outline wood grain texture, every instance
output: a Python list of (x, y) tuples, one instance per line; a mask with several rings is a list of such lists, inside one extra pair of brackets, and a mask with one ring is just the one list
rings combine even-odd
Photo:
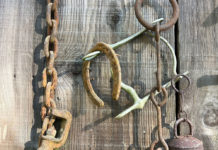
[[(98, 95), (104, 100), (105, 104), (104, 108), (97, 108), (89, 99), (83, 87), (81, 72), (82, 63), (81, 59), (97, 42), (114, 43), (142, 29), (135, 16), (134, 9), (134, 0), (61, 0), (59, 5), (60, 25), (58, 30), (59, 48), (58, 56), (56, 62), (56, 66), (58, 73), (58, 86), (56, 92), (57, 107), (66, 109), (72, 112), (73, 117), (70, 135), (66, 144), (62, 149), (71, 150), (109, 150), (113, 149), (120, 150), (147, 149), (152, 141), (155, 137), (156, 127), (156, 112), (150, 100), (144, 109), (135, 111), (120, 120), (112, 119), (120, 112), (132, 104), (132, 99), (122, 90), (121, 97), (118, 102), (112, 100), (111, 96), (110, 65), (105, 56), (99, 57), (92, 62), (91, 71), (91, 75), (93, 79), (93, 85)], [(41, 75), (45, 62), (44, 55), (42, 49), (46, 33), (45, 14), (46, 2), (43, 0), (23, 0), (19, 1), (13, 0), (0, 0), (0, 15), (1, 19), (0, 28), (1, 37), (0, 38), (0, 66), (1, 70), (0, 85), (1, 92), (0, 97), (1, 102), (0, 109), (0, 142), (1, 148), (11, 150), (18, 149), (36, 149), (37, 146), (38, 134), (40, 132), (41, 124), (39, 113), (42, 100), (43, 89), (41, 86)], [(123, 82), (132, 86), (136, 89), (140, 96), (144, 96), (156, 83), (155, 75), (156, 69), (156, 65), (155, 44), (154, 40), (144, 35), (128, 44), (117, 49), (121, 65)], [(142, 15), (150, 22), (161, 17), (169, 19), (172, 13), (172, 9), (168, 0), (159, 0), (155, 1), (149, 0), (144, 3)], [(169, 138), (172, 133), (172, 128), (175, 118), (175, 93), (170, 89), (168, 104), (163, 108), (164, 137)], [(163, 73), (163, 83), (167, 82), (172, 77), (172, 59), (169, 51), (166, 46), (162, 45)], [(174, 30), (172, 29), (161, 34), (174, 45)]]
[(0, 37), (0, 75), (1, 73), (0, 82), (0, 87), (1, 91), (0, 98), (0, 110), (1, 114), (0, 119), (0, 149), (23, 149), (26, 141), (30, 140), (30, 135), (31, 131), (32, 123), (34, 119), (32, 106), (33, 100), (32, 82), (33, 68), (33, 55), (34, 49), (33, 45), (34, 25), (34, 4), (32, 0), (24, 1), (0, 0), (0, 14), (1, 18), (0, 29), (1, 36)]
[[(180, 67), (180, 72), (183, 72), (189, 69), (192, 82), (191, 88), (185, 97), (185, 104), (184, 108), (188, 113), (191, 120), (195, 128), (194, 131), (194, 135), (203, 141), (205, 150), (216, 150), (218, 146), (218, 96), (217, 92), (218, 78), (218, 66), (217, 62), (218, 52), (217, 50), (218, 44), (217, 40), (218, 36), (218, 0), (213, 0), (209, 1), (199, 0), (198, 1), (192, 0), (180, 0), (179, 3), (181, 11), (180, 16), (178, 27), (178, 36)], [(182, 131), (186, 130), (183, 127)]]

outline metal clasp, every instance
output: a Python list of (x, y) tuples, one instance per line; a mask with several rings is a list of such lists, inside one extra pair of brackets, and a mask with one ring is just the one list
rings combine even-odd
[[(65, 143), (68, 136), (72, 120), (72, 116), (71, 113), (65, 110), (61, 110), (53, 109), (51, 113), (51, 116), (56, 118), (56, 120), (61, 120), (60, 126), (56, 135), (56, 131), (54, 127), (54, 126), (47, 127), (49, 126), (49, 119), (48, 117), (44, 119), (43, 124), (42, 130), (42, 134), (40, 137), (40, 141), (38, 150), (52, 150), (56, 148), (60, 148)], [(46, 134), (45, 132), (46, 130)]]

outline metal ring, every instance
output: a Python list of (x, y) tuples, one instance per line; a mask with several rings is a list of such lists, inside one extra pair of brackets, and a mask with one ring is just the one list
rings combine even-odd
[(49, 40), (51, 39), (51, 36), (49, 35), (45, 38), (44, 45), (44, 53), (47, 59), (48, 58), (50, 57), (49, 51), (50, 51), (49, 49), (51, 42), (53, 45), (54, 58), (58, 57), (57, 56), (58, 48), (58, 41), (56, 37), (55, 37), (54, 41)]
[[(52, 78), (52, 81), (51, 90), (54, 90), (56, 88), (57, 84), (57, 72), (55, 68), (52, 68), (52, 76), (51, 74)], [(47, 73), (48, 69), (46, 68), (44, 68), (42, 75), (42, 86), (45, 87), (47, 86), (47, 76), (48, 74)]]
[[(160, 31), (164, 31), (172, 27), (176, 22), (179, 16), (179, 7), (176, 1), (177, 0), (169, 0), (173, 8), (173, 13), (172, 17), (167, 23), (160, 26)], [(135, 7), (135, 13), (138, 20), (144, 27), (150, 30), (155, 31), (155, 26), (151, 25), (151, 24), (144, 20), (141, 14), (141, 6), (143, 2), (143, 0), (136, 0)]]
[(193, 136), (193, 127), (191, 121), (185, 118), (181, 118), (177, 120), (174, 125), (174, 133), (176, 138), (182, 137), (183, 136), (178, 136), (177, 129), (179, 124), (183, 122), (187, 122), (190, 128), (190, 135)]
[[(52, 27), (52, 20), (54, 19), (56, 22), (58, 27), (59, 21), (59, 17), (58, 12), (57, 3), (50, 3), (47, 5), (46, 16), (46, 21), (49, 27)], [(54, 17), (53, 19), (52, 17), (52, 12)]]
[[(101, 42), (102, 43), (97, 43), (97, 45), (89, 51), (90, 53), (96, 51), (100, 51), (106, 54), (106, 55), (110, 62), (111, 68), (112, 66), (113, 76), (113, 84), (112, 97), (114, 100), (118, 100), (120, 95), (121, 87), (121, 69), (120, 64), (115, 52), (114, 51), (109, 45)], [(96, 93), (95, 93), (90, 80), (89, 69), (90, 65), (90, 61), (84, 61), (82, 70), (84, 86), (90, 98), (96, 105), (100, 106), (104, 106), (104, 102), (98, 97)]]
[(150, 96), (153, 103), (156, 107), (158, 106), (162, 107), (165, 103), (166, 104), (168, 96), (167, 90), (163, 87), (161, 88), (163, 93), (164, 98), (162, 99), (164, 100), (159, 103), (157, 101), (154, 97), (155, 93), (155, 92), (157, 89), (157, 87), (156, 87), (152, 89), (150, 93)]
[[(186, 75), (182, 74), (180, 74), (176, 75), (173, 79), (172, 77), (171, 84), (172, 86), (175, 91), (181, 94), (185, 92), (189, 87), (191, 83), (191, 82), (190, 78)], [(187, 87), (184, 89), (180, 89), (180, 90), (176, 88), (174, 81), (176, 79), (179, 77), (181, 77), (181, 76), (185, 78), (186, 80), (187, 78), (188, 83)]]

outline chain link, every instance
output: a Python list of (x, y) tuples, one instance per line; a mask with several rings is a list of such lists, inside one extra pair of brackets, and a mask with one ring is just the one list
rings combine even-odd
[(55, 68), (54, 67), (54, 63), (56, 56), (57, 58), (58, 47), (57, 30), (59, 22), (58, 9), (58, 0), (47, 0), (46, 18), (47, 26), (47, 35), (44, 42), (44, 52), (46, 60), (46, 65), (43, 71), (42, 76), (42, 85), (45, 89), (45, 90), (42, 107), (41, 108), (41, 117), (43, 121), (43, 124), (41, 133), (39, 139), (39, 144), (41, 143), (42, 139), (42, 137), (45, 133), (53, 136), (54, 137), (57, 132), (53, 124), (55, 121), (55, 116), (52, 116), (51, 113), (52, 109), (56, 108), (56, 104), (54, 100), (55, 92), (55, 90), (57, 86), (57, 72)]
[(155, 37), (156, 43), (157, 63), (157, 72), (156, 76), (157, 80), (157, 89), (159, 93), (161, 90), (162, 85), (161, 72), (162, 68), (161, 67), (161, 61), (160, 46), (160, 30), (159, 30), (160, 28), (159, 21), (155, 27)]
[[(155, 107), (157, 112), (157, 119), (158, 135), (158, 139), (155, 140), (151, 145), (150, 150), (154, 150), (155, 146), (158, 144), (159, 140), (163, 146), (165, 150), (169, 150), (169, 148), (166, 142), (163, 137), (162, 121), (162, 117), (161, 110), (164, 104), (165, 105), (166, 103), (168, 98), (168, 94), (167, 90), (163, 87), (162, 88), (161, 70), (162, 70), (161, 65), (161, 60), (160, 43), (160, 26), (159, 22), (158, 22), (155, 27), (155, 35), (157, 59), (157, 71), (156, 76), (157, 82), (157, 86), (151, 90), (150, 96), (151, 100)], [(163, 93), (163, 100), (160, 102), (157, 101), (154, 96), (156, 90)]]

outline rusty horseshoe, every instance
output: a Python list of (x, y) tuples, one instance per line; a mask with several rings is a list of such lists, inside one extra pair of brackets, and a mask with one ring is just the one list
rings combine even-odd
[[(110, 64), (112, 68), (113, 74), (112, 79), (113, 77), (113, 84), (112, 97), (114, 100), (118, 100), (119, 98), (120, 93), (121, 89), (121, 69), (120, 64), (115, 52), (111, 47), (111, 46), (105, 43), (101, 42), (99, 43), (97, 43), (96, 46), (89, 50), (89, 53), (97, 51), (101, 51), (101, 52), (105, 53), (110, 62)], [(82, 74), (84, 86), (91, 100), (97, 105), (101, 107), (104, 106), (104, 103), (102, 99), (98, 97), (93, 88), (90, 79), (90, 75), (89, 71), (90, 65), (90, 60), (86, 61), (84, 61), (83, 65)]]

